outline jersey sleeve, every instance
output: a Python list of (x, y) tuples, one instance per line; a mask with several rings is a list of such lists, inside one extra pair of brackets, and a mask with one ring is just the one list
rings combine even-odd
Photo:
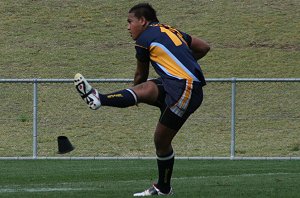
[(192, 38), (189, 34), (185, 33), (186, 32), (179, 31), (185, 41), (189, 47), (191, 46)]
[(135, 46), (136, 52), (136, 59), (140, 61), (141, 62), (149, 62), (150, 60), (150, 53), (147, 47), (145, 47), (142, 45), (138, 44), (138, 41)]

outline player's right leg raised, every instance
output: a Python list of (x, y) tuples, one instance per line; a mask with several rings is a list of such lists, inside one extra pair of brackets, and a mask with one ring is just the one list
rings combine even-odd
[(91, 109), (95, 110), (99, 108), (100, 108), (101, 104), (98, 92), (97, 90), (92, 88), (92, 87), (81, 74), (77, 73), (74, 78), (74, 82), (76, 89), (82, 98), (88, 105)]
[(130, 89), (126, 89), (118, 91), (113, 93), (107, 94), (101, 94), (89, 84), (85, 78), (80, 74), (76, 74), (74, 79), (74, 83), (78, 92), (83, 99), (88, 105), (90, 108), (95, 110), (99, 108), (101, 105), (104, 106), (109, 106), (123, 108), (131, 106), (136, 105), (138, 101), (136, 93), (132, 90)]

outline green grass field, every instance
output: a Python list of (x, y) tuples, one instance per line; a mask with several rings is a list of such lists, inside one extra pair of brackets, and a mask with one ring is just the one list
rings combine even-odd
[[(136, 0), (33, 0), (1, 0), (0, 5), (0, 78), (54, 78), (71, 79), (78, 71), (88, 78), (133, 78), (136, 61), (134, 53), (134, 44), (127, 31), (127, 12), (135, 4), (141, 2)], [(150, 2), (157, 10), (160, 21), (208, 41), (211, 46), (211, 52), (200, 61), (206, 78), (254, 77), (259, 78), (300, 78), (300, 0), (254, 0), (250, 1), (218, 0), (197, 1), (193, 0), (151, 0)], [(76, 149), (66, 156), (70, 157), (89, 156), (154, 156), (153, 131), (159, 115), (159, 111), (145, 105), (121, 110), (103, 107), (98, 113), (90, 111), (81, 100), (71, 84), (47, 84), (39, 84), (38, 145), (38, 156), (58, 156), (56, 139), (59, 134), (68, 136)], [(132, 197), (133, 193), (143, 190), (156, 180), (156, 160), (30, 160), (20, 161), (0, 160), (0, 197), (44, 197)], [(280, 83), (239, 83), (237, 97), (236, 156), (300, 156), (300, 124), (299, 105), (300, 100), (299, 83), (284, 84)], [(300, 173), (300, 161), (242, 161), (176, 160), (173, 178), (174, 197), (299, 197)], [(205, 88), (205, 100), (200, 109), (194, 114), (174, 140), (174, 146), (177, 156), (229, 156), (230, 148), (230, 83), (209, 83)], [(0, 84), (0, 109), (0, 157), (15, 156), (32, 156), (32, 84)], [(127, 83), (117, 84), (93, 84), (103, 92), (110, 92), (131, 86)], [(151, 69), (150, 78), (157, 76)]]
[[(0, 78), (56, 78), (71, 79), (78, 71), (88, 78), (132, 78), (135, 68), (134, 43), (131, 39), (126, 28), (127, 13), (130, 7), (139, 2), (135, 0), (87, 1), (80, 0), (54, 1), (9, 0), (0, 2), (0, 57)], [(291, 78), (300, 76), (300, 50), (299, 17), (300, 4), (299, 0), (237, 1), (154, 0), (149, 2), (158, 10), (158, 16), (161, 21), (208, 41), (212, 50), (200, 62), (207, 78), (234, 77)], [(86, 108), (71, 84), (39, 84), (38, 142), (39, 156), (55, 156), (57, 151), (56, 138), (59, 134), (68, 136), (77, 148), (71, 155), (76, 156), (153, 156), (153, 131), (159, 114), (157, 110), (144, 105), (124, 110), (108, 108), (104, 108), (95, 113)], [(237, 138), (236, 154), (242, 156), (300, 156), (299, 127), (299, 107), (300, 95), (298, 83), (283, 84), (279, 83), (262, 84), (254, 83), (239, 83), (238, 87), (237, 104)], [(228, 156), (230, 140), (230, 93), (231, 85), (227, 83), (209, 83), (205, 88), (205, 97), (203, 105), (191, 118), (174, 141), (177, 154), (183, 156)], [(0, 156), (32, 156), (32, 84), (0, 84), (1, 95), (0, 102), (2, 113), (0, 117)], [(126, 88), (131, 84), (107, 84), (93, 84), (104, 93)], [(157, 76), (151, 71), (150, 77)]]
[[(144, 189), (156, 181), (156, 164), (155, 160), (98, 160), (87, 161), (42, 160), (30, 161), (0, 161), (0, 197), (27, 198), (41, 197), (45, 198), (56, 197), (103, 197), (107, 198), (112, 197), (132, 197), (133, 193)], [(175, 164), (173, 179), (174, 197), (186, 198), (211, 197), (276, 197), (295, 198), (299, 196), (300, 191), (299, 187), (300, 183), (300, 161), (211, 161), (177, 160)]]
[[(70, 0), (66, 1), (54, 0), (50, 1), (12, 0), (0, 1), (0, 33), (0, 57), (1, 78), (73, 78), (74, 73), (80, 72), (91, 78), (132, 78), (135, 67), (134, 44), (127, 31), (127, 11), (140, 0), (104, 0), (98, 1)], [(150, 3), (157, 9), (159, 19), (164, 22), (208, 41), (212, 48), (211, 52), (201, 61), (205, 75), (210, 78), (223, 77), (299, 77), (300, 47), (299, 22), (300, 18), (299, 14), (300, 4), (298, 0), (270, 0), (263, 2), (259, 0), (247, 1), (223, 0), (219, 1), (169, 0), (151, 0)]]

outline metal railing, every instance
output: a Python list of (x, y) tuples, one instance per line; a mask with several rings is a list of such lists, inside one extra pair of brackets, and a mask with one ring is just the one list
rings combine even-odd
[[(231, 132), (230, 153), (230, 157), (180, 157), (186, 159), (241, 159), (251, 159), (255, 160), (264, 159), (292, 159), (299, 160), (300, 157), (235, 157), (235, 140), (236, 132), (235, 128), (236, 124), (236, 84), (239, 82), (300, 82), (300, 78), (208, 78), (206, 82), (224, 82), (231, 83)], [(38, 103), (38, 84), (43, 83), (73, 83), (73, 79), (0, 79), (0, 83), (28, 83), (33, 84), (33, 118), (32, 135), (33, 139), (32, 148), (32, 157), (0, 157), (0, 159), (73, 159), (77, 159), (76, 157), (39, 157), (37, 143), (38, 145)], [(128, 83), (133, 82), (133, 79), (86, 79), (92, 83)], [(123, 157), (78, 157), (78, 159), (124, 159)], [(132, 159), (141, 158), (150, 159), (153, 157), (124, 157), (127, 159)]]

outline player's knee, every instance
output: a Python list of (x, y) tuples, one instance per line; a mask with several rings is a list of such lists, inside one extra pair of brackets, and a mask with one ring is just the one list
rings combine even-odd
[(170, 152), (172, 150), (171, 143), (160, 139), (156, 139), (154, 140), (156, 151), (156, 153), (159, 155), (163, 155)]
[(156, 147), (156, 154), (159, 156), (163, 156), (169, 153), (173, 150), (171, 146), (171, 145), (168, 146)]
[(141, 84), (140, 84), (132, 88), (137, 95), (139, 100), (139, 102), (147, 102), (145, 103), (155, 102), (158, 96), (158, 89), (154, 83), (149, 81), (146, 82)]

